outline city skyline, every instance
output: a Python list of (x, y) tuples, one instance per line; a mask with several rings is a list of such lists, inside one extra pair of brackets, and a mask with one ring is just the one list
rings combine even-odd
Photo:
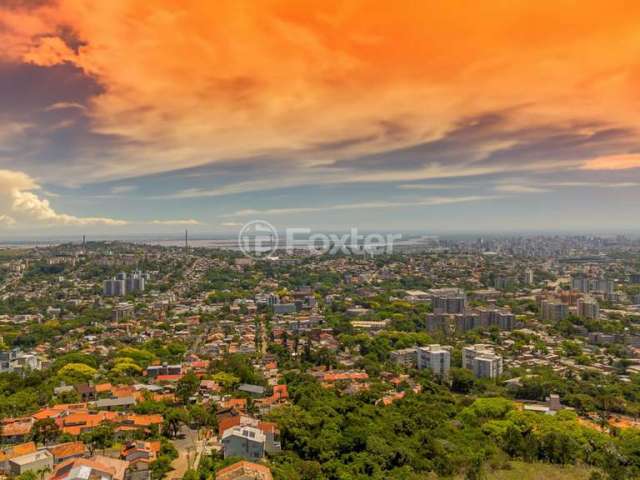
[(638, 40), (640, 6), (620, 1), (584, 1), (578, 9), (571, 2), (485, 2), (472, 6), (458, 2), (397, 3), (348, 1), (308, 2), (177, 2), (172, 0), (91, 2), (87, 0), (9, 0), (0, 10), (0, 155), (0, 231), (4, 237), (85, 233), (110, 236), (189, 231), (196, 234), (232, 232), (256, 217), (283, 228), (292, 225), (341, 230), (350, 228), (444, 232), (452, 231), (511, 232), (536, 231), (634, 231), (640, 197), (639, 81)]

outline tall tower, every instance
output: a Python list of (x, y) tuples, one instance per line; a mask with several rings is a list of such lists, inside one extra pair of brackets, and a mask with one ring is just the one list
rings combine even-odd
[(188, 236), (188, 231), (189, 230), (185, 229), (185, 257), (188, 257), (189, 253)]

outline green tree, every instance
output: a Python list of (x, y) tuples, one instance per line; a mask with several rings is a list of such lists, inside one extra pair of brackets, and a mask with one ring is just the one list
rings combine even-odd
[(470, 370), (462, 368), (450, 368), (451, 387), (452, 391), (459, 393), (466, 394), (471, 392), (476, 382), (472, 372)]
[(114, 425), (110, 422), (104, 420), (99, 426), (87, 432), (82, 433), (80, 436), (81, 440), (88, 446), (92, 455), (98, 449), (104, 450), (113, 445), (115, 429)]
[(176, 394), (183, 404), (189, 403), (189, 399), (197, 392), (200, 384), (199, 378), (192, 372), (188, 372), (177, 382), (176, 389)]
[(60, 429), (56, 423), (52, 418), (44, 418), (36, 421), (33, 425), (31, 432), (31, 436), (34, 442), (46, 445), (57, 439), (60, 434)]
[(83, 383), (92, 380), (97, 374), (97, 370), (83, 363), (68, 363), (58, 371), (58, 376), (67, 383)]
[(164, 416), (164, 430), (170, 438), (175, 438), (178, 434), (181, 427), (189, 421), (189, 415), (187, 411), (183, 408), (170, 408), (165, 411)]
[(224, 372), (217, 372), (212, 378), (215, 382), (222, 386), (226, 389), (231, 389), (240, 382), (240, 378), (232, 374)]

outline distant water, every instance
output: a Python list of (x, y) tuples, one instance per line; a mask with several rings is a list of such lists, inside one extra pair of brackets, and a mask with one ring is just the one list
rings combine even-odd
[[(132, 235), (118, 237), (98, 236), (87, 238), (87, 241), (123, 242), (170, 247), (179, 247), (184, 246), (184, 237), (161, 235)], [(76, 236), (72, 237), (66, 237), (17, 239), (0, 241), (0, 248), (15, 248), (46, 247), (59, 245), (67, 243), (80, 244), (82, 240)], [(238, 238), (236, 233), (226, 235), (189, 237), (189, 247), (194, 248), (207, 248), (230, 249), (234, 250), (238, 249)], [(404, 234), (401, 240), (394, 241), (398, 245), (418, 245), (432, 241), (439, 237), (410, 234)], [(295, 244), (296, 248), (305, 248), (311, 243), (304, 239), (296, 239)]]

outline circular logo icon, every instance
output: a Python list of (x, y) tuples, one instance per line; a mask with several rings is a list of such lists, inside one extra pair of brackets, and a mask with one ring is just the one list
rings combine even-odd
[(273, 225), (266, 221), (260, 220), (254, 220), (245, 224), (241, 229), (238, 236), (238, 245), (241, 252), (246, 256), (252, 258), (261, 258), (270, 256), (277, 250), (279, 239), (277, 231)]

